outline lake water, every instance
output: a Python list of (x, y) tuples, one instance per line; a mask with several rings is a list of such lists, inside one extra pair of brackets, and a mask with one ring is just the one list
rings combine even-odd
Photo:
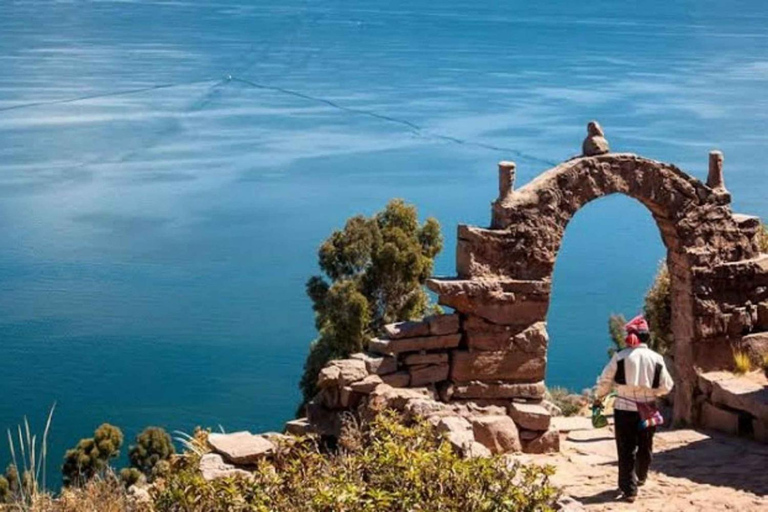
[[(453, 275), (456, 224), (487, 225), (497, 188), (496, 162), (505, 158), (518, 162), (518, 185), (578, 151), (590, 118), (601, 121), (614, 150), (634, 152), (676, 164), (704, 178), (710, 148), (724, 150), (726, 178), (737, 211), (768, 216), (768, 4), (761, 1), (612, 2), (499, 2), (232, 0), (190, 1), (161, 0), (73, 1), (2, 0), (0, 22), (0, 429), (16, 425), (26, 414), (39, 431), (50, 403), (58, 404), (53, 426), (51, 469), (58, 465), (64, 450), (105, 421), (121, 426), (130, 439), (146, 424), (190, 431), (195, 425), (258, 430), (278, 429), (294, 412), (299, 395), (296, 384), (314, 327), (303, 284), (316, 270), (316, 247), (352, 214), (376, 212), (392, 197), (403, 197), (442, 223), (447, 240), (436, 273)], [(587, 206), (570, 225), (556, 270), (550, 324), (549, 382), (578, 389), (590, 385), (606, 358), (606, 318), (611, 312), (636, 313), (664, 250), (649, 212), (628, 198), (610, 197)], [(7, 446), (0, 442), (0, 466), (7, 460)]]

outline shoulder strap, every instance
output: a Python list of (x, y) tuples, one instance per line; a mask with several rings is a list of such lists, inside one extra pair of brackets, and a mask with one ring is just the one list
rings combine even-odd
[(657, 389), (660, 387), (660, 383), (661, 375), (663, 370), (663, 366), (662, 363), (656, 363), (654, 371), (654, 376), (652, 386), (653, 389)]
[(621, 359), (617, 361), (617, 370), (614, 379), (615, 383), (621, 385), (626, 385), (626, 381), (625, 360)]

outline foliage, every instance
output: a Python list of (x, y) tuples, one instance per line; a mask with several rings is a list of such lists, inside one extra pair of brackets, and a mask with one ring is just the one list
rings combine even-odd
[(206, 482), (196, 469), (197, 457), (191, 457), (186, 467), (178, 469), (152, 491), (156, 509), (161, 512), (223, 510), (234, 511), (350, 511), (473, 511), (552, 511), (558, 493), (548, 480), (553, 471), (549, 467), (510, 465), (504, 457), (461, 459), (446, 441), (427, 423), (404, 425), (401, 418), (392, 413), (384, 413), (360, 430), (361, 442), (356, 450), (341, 449), (331, 454), (322, 453), (314, 437), (303, 438), (283, 448), (271, 462), (264, 461), (255, 469), (252, 479), (236, 477)]
[(19, 425), (14, 436), (9, 428), (7, 434), (12, 462), (7, 468), (5, 475), (0, 482), (0, 502), (7, 501), (11, 502), (20, 510), (30, 510), (32, 506), (46, 495), (47, 440), (55, 407), (54, 403), (49, 412), (44, 431), (39, 443), (37, 435), (32, 433), (28, 420), (24, 417), (23, 426)]
[(155, 468), (162, 462), (167, 462), (176, 451), (170, 436), (164, 429), (157, 427), (148, 427), (136, 437), (136, 444), (131, 446), (129, 450), (129, 459), (132, 467), (140, 471), (152, 481), (156, 473), (162, 473), (166, 465), (161, 464), (157, 471)]
[(749, 356), (747, 353), (740, 351), (735, 351), (733, 356), (735, 371), (738, 374), (745, 374), (751, 371), (752, 367), (751, 361)]
[(39, 512), (91, 512), (95, 511), (104, 512), (148, 512), (152, 510), (151, 504), (134, 499), (115, 475), (108, 471), (103, 478), (99, 477), (91, 479), (82, 486), (65, 488), (59, 497), (46, 508), (41, 508)]
[(764, 354), (763, 356), (762, 363), (762, 367), (764, 372), (768, 377), (768, 354)]
[(432, 272), (435, 257), (442, 248), (442, 237), (438, 221), (430, 218), (420, 225), (415, 207), (399, 199), (389, 201), (384, 210), (371, 217), (359, 215), (350, 218), (343, 229), (335, 231), (322, 244), (318, 252), (319, 265), (325, 276), (314, 276), (307, 281), (306, 293), (312, 300), (318, 337), (311, 345), (300, 384), (305, 401), (315, 395), (317, 374), (327, 361), (346, 356), (363, 348), (370, 337), (377, 334), (386, 323), (422, 317), (430, 309), (429, 298), (422, 286)]
[(583, 395), (572, 392), (564, 387), (552, 387), (547, 389), (547, 394), (546, 398), (560, 409), (563, 416), (571, 416), (578, 415), (589, 403), (589, 399)]
[(96, 476), (104, 476), (111, 460), (117, 457), (123, 442), (123, 432), (117, 427), (105, 423), (96, 429), (92, 438), (81, 439), (75, 448), (68, 450), (65, 455), (62, 470), (64, 486), (81, 486)]
[[(674, 342), (671, 326), (671, 282), (666, 262), (662, 262), (651, 286), (645, 295), (643, 313), (649, 325), (650, 335), (649, 347), (657, 352), (664, 354), (671, 353)], [(609, 317), (608, 324), (609, 337), (614, 345), (608, 349), (609, 357), (626, 347), (625, 343), (626, 333), (623, 326), (628, 322), (623, 315), (614, 314)]]

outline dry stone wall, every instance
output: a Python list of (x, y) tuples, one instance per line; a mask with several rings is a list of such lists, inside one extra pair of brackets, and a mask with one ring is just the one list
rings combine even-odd
[[(332, 363), (321, 375), (322, 391), (310, 406), (310, 423), (326, 423), (329, 432), (338, 427), (328, 412), (371, 402), (370, 397), (390, 393), (390, 389), (419, 388), (426, 397), (445, 404), (499, 407), (514, 423), (522, 450), (537, 451), (556, 448), (555, 435), (549, 433), (548, 405), (544, 400), (548, 337), (546, 326), (555, 263), (566, 227), (575, 213), (591, 201), (616, 192), (638, 200), (650, 210), (666, 246), (671, 282), (675, 377), (675, 419), (681, 423), (700, 423), (702, 415), (718, 413), (699, 385), (699, 373), (733, 368), (733, 350), (744, 350), (759, 362), (768, 348), (768, 255), (759, 252), (758, 231), (762, 227), (759, 218), (731, 212), (731, 197), (724, 184), (723, 154), (711, 152), (706, 184), (672, 165), (625, 153), (609, 153), (609, 145), (601, 126), (590, 122), (582, 156), (567, 161), (546, 172), (516, 191), (514, 162), (499, 163), (499, 196), (493, 204), (490, 228), (459, 225), (456, 262), (457, 277), (429, 279), (427, 286), (438, 295), (440, 304), (454, 309), (454, 313), (386, 326), (383, 337), (370, 341), (367, 354), (357, 354), (345, 363)], [(495, 438), (464, 413), (458, 415), (473, 424), (474, 439), (493, 451), (502, 446), (518, 446)], [(427, 417), (446, 414), (441, 405), (435, 412), (428, 407), (419, 408)], [(405, 409), (414, 397), (395, 400)], [(345, 374), (337, 364), (350, 365)], [(505, 419), (496, 425), (510, 425)]]

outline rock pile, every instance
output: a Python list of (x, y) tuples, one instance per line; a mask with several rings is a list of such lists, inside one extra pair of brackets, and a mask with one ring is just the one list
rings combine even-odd
[(479, 316), (448, 314), (432, 316), (417, 322), (403, 322), (384, 326), (385, 337), (370, 340), (368, 352), (355, 354), (348, 359), (332, 361), (320, 373), (318, 380), (319, 393), (307, 408), (308, 418), (286, 424), (287, 432), (310, 428), (322, 435), (339, 436), (344, 413), (354, 413), (366, 418), (388, 407), (432, 422), (449, 440), (458, 451), (467, 456), (512, 452), (541, 453), (558, 450), (559, 434), (550, 428), (551, 405), (543, 401), (545, 390), (543, 381), (546, 358), (547, 333), (543, 321), (528, 327), (492, 324)]

